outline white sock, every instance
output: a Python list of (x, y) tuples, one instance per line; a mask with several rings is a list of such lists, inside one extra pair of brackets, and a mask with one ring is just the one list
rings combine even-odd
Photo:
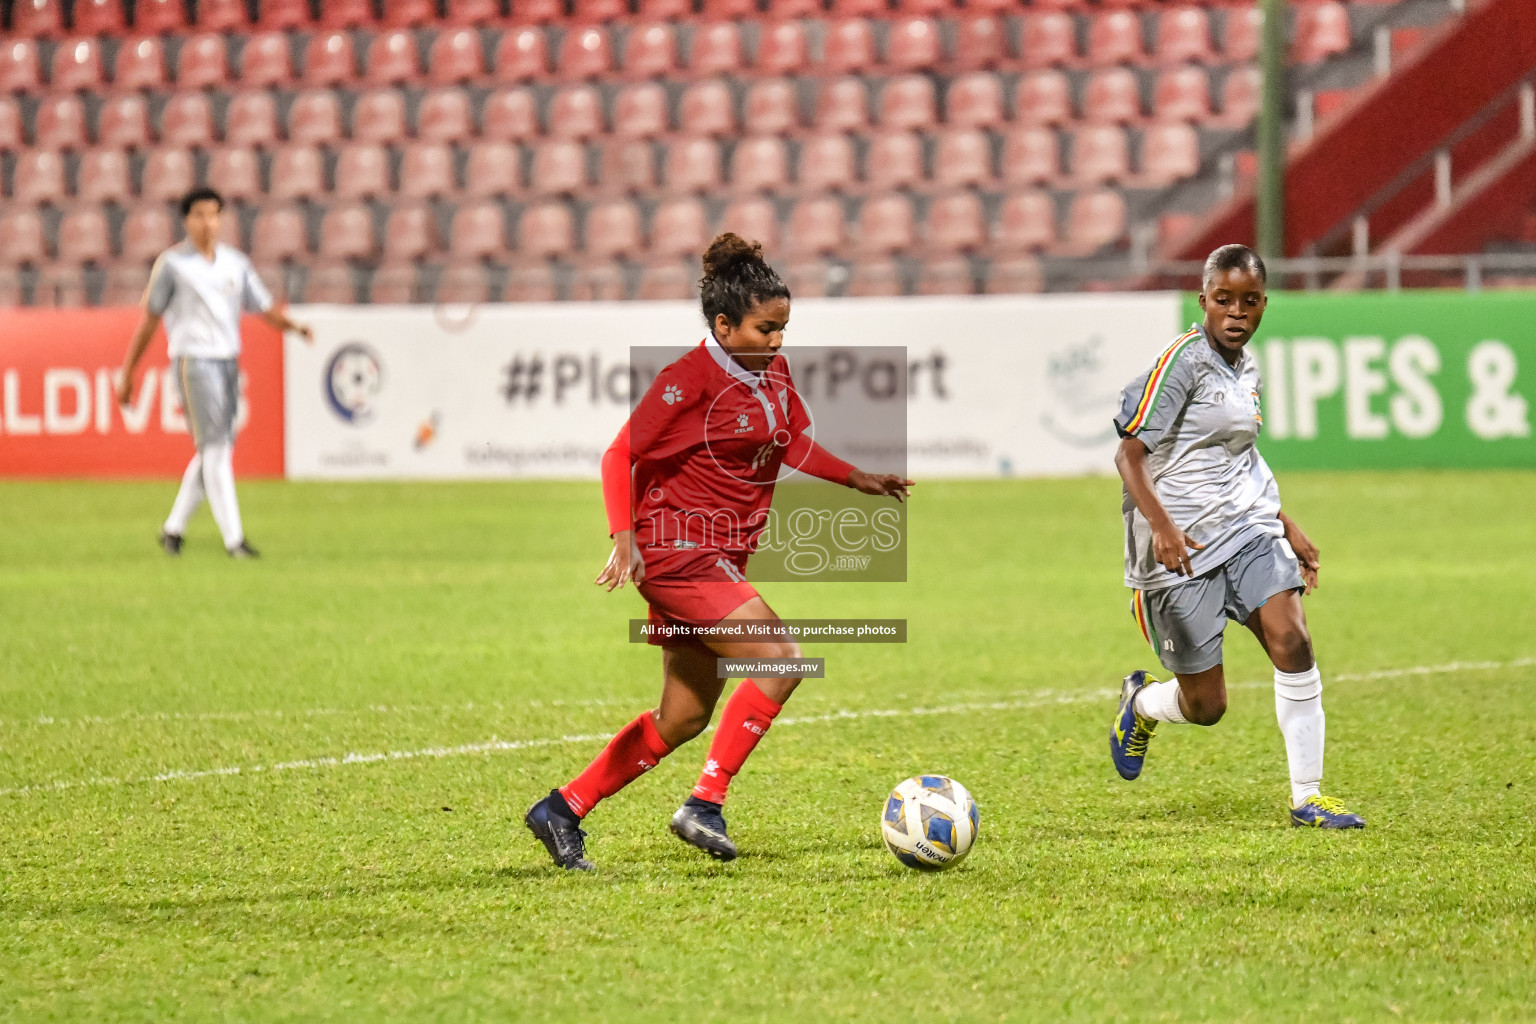
[(206, 444), (201, 452), (203, 467), (203, 484), (214, 517), (228, 550), (237, 546), (245, 539), (236, 495), (232, 461), (233, 455), (232, 443)]
[(1320, 672), (1316, 665), (1303, 673), (1285, 673), (1277, 669), (1274, 674), (1277, 719), (1285, 741), (1288, 760), (1293, 806), (1298, 806), (1310, 796), (1318, 794), (1322, 777), (1325, 734), (1325, 717), (1321, 700), (1322, 686)]
[(194, 454), (186, 469), (171, 511), (163, 527), (165, 533), (177, 536), (184, 535), (191, 517), (203, 501), (205, 495), (202, 477), (202, 460), (200, 454)]
[(1179, 685), (1176, 679), (1148, 684), (1137, 695), (1134, 702), (1134, 709), (1144, 717), (1158, 721), (1187, 724), (1187, 720), (1182, 713), (1179, 704)]

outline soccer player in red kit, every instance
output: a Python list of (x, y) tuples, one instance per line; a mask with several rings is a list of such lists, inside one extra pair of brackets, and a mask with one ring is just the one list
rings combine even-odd
[[(614, 794), (707, 727), (725, 683), (716, 673), (716, 658), (799, 658), (801, 649), (746, 578), (745, 569), (766, 521), (775, 483), (782, 465), (871, 494), (904, 500), (913, 482), (894, 474), (868, 474), (828, 453), (810, 438), (810, 416), (794, 389), (787, 361), (779, 353), (790, 310), (790, 290), (763, 258), (761, 246), (729, 233), (717, 237), (703, 257), (702, 308), (711, 332), (696, 348), (661, 371), (602, 460), (603, 491), (614, 551), (595, 582), (612, 590), (631, 579), (650, 606), (651, 642), (662, 647), (664, 679), (660, 704), (623, 727), (584, 771), (531, 807), (524, 821), (562, 869), (589, 870), (581, 822), (599, 801)], [(697, 786), (670, 823), (675, 835), (722, 861), (736, 857), (721, 810), (729, 785), (798, 684), (800, 678), (744, 679), (727, 702)], [(765, 639), (747, 640), (708, 634), (708, 628), (741, 622), (767, 628)], [(691, 628), (705, 635), (667, 636), (667, 627)]]

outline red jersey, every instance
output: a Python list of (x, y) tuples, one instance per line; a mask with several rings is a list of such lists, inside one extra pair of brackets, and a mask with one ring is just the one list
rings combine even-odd
[(843, 484), (854, 467), (825, 453), (809, 438), (810, 416), (794, 387), (787, 360), (778, 354), (762, 374), (753, 373), (736, 362), (712, 337), (662, 370), (638, 404), (609, 454), (628, 458), (604, 459), (604, 479), (611, 531), (633, 528), (644, 555), (676, 550), (718, 551), (743, 564), (765, 527), (774, 487), (783, 463)]

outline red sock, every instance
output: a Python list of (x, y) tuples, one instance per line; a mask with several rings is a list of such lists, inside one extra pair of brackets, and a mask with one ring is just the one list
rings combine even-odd
[(572, 781), (559, 789), (576, 815), (583, 817), (601, 800), (616, 793), (654, 766), (671, 751), (656, 729), (651, 712), (647, 711), (628, 724), (612, 738), (602, 752)]
[(723, 804), (730, 783), (783, 707), (768, 698), (751, 679), (744, 679), (729, 699), (722, 714), (708, 754), (708, 759), (693, 793), (699, 799)]

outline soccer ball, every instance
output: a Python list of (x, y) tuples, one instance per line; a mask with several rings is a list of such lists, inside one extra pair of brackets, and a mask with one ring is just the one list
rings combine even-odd
[(908, 867), (928, 871), (944, 870), (960, 863), (969, 852), (979, 829), (979, 809), (964, 785), (946, 777), (937, 775), (920, 775), (901, 782), (891, 793), (886, 802), (881, 823), (885, 843), (897, 860)]

